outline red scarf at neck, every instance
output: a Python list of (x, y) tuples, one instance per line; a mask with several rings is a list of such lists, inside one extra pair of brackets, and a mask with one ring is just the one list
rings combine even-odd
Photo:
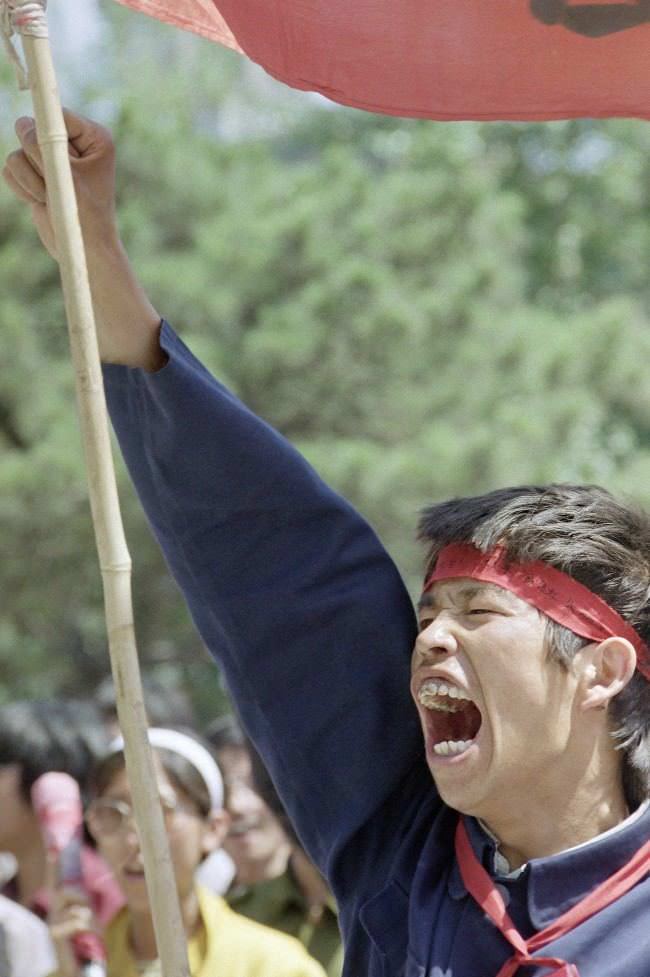
[(626, 864), (550, 925), (527, 940), (523, 938), (508, 915), (503, 899), (492, 879), (479, 862), (471, 845), (463, 819), (459, 818), (455, 838), (455, 851), (462, 879), (468, 892), (501, 932), (515, 951), (499, 971), (496, 977), (513, 977), (522, 966), (531, 965), (554, 968), (548, 977), (581, 977), (575, 965), (554, 957), (532, 956), (535, 952), (576, 928), (583, 922), (621, 897), (650, 872), (650, 841), (646, 842)]

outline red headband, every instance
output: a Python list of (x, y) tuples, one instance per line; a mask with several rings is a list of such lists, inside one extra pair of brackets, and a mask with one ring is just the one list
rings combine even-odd
[(435, 581), (456, 578), (470, 578), (493, 583), (515, 594), (555, 621), (582, 637), (599, 642), (613, 636), (625, 638), (633, 645), (637, 653), (637, 669), (650, 682), (650, 650), (637, 632), (606, 602), (568, 575), (540, 561), (525, 563), (508, 562), (505, 548), (498, 546), (486, 553), (469, 544), (450, 544), (442, 549), (432, 572), (425, 581), (423, 592), (427, 592)]

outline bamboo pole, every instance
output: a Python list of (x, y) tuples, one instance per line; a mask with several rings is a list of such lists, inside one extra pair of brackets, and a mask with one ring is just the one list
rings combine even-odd
[(112, 457), (106, 407), (89, 282), (70, 163), (67, 132), (62, 111), (45, 18), (45, 0), (0, 0), (7, 4), (13, 30), (21, 34), (32, 96), (38, 141), (42, 153), (51, 219), (55, 234), (75, 374), (78, 411), (80, 417), (93, 522), (103, 584), (110, 659), (115, 686), (118, 717), (125, 744), (126, 769), (134, 801), (134, 810), (144, 860), (145, 874), (163, 977), (189, 977), (186, 941), (149, 743), (134, 630), (131, 594), (131, 562), (123, 530)]

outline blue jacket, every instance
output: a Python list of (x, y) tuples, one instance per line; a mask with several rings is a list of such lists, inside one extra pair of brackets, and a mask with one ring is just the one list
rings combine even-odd
[[(465, 892), (453, 854), (453, 832), (458, 815), (441, 803), (425, 763), (418, 720), (408, 692), (409, 660), (416, 630), (412, 604), (395, 567), (363, 518), (318, 478), (303, 457), (208, 374), (166, 324), (161, 338), (171, 360), (158, 374), (107, 366), (105, 380), (111, 415), (129, 470), (156, 536), (208, 648), (220, 664), (245, 725), (273, 777), (305, 847), (327, 875), (338, 902), (346, 946), (345, 977), (493, 977), (511, 953), (506, 942)], [(647, 808), (620, 828), (575, 850), (532, 862), (515, 879), (501, 879), (510, 912), (525, 937), (542, 928), (628, 860), (650, 834), (650, 812)], [(619, 901), (541, 952), (577, 963), (581, 977), (650, 977), (650, 880), (646, 879)], [(472, 818), (466, 820), (473, 846), (487, 870), (496, 875), (494, 842)], [(526, 977), (548, 974), (545, 968), (527, 969)]]

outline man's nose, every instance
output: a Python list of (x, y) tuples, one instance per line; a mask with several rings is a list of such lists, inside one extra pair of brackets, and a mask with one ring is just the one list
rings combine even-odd
[(419, 659), (414, 662), (415, 666), (422, 661), (433, 660), (440, 657), (456, 654), (458, 650), (458, 643), (455, 635), (453, 618), (444, 612), (436, 615), (435, 619), (421, 630), (416, 640), (414, 652), (414, 658)]

